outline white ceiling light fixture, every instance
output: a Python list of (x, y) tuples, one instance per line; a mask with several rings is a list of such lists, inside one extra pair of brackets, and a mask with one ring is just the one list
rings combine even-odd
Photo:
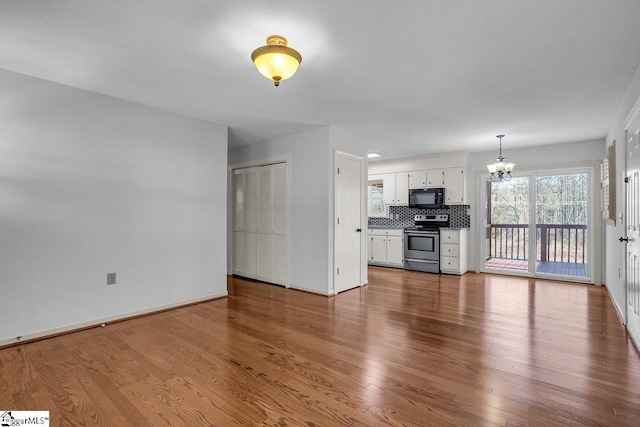
[(302, 60), (301, 54), (294, 49), (287, 46), (287, 38), (277, 35), (272, 35), (267, 38), (267, 45), (258, 48), (254, 50), (251, 56), (253, 62), (259, 72), (267, 78), (273, 81), (276, 87), (280, 85), (280, 81), (290, 78), (297, 70)]
[(495, 163), (487, 165), (487, 168), (491, 175), (490, 179), (493, 181), (509, 181), (512, 177), (511, 173), (515, 167), (515, 163), (505, 163), (505, 159), (502, 155), (502, 138), (506, 135), (497, 135), (496, 137), (500, 139), (499, 151), (499, 155), (496, 159)]
[(368, 153), (367, 157), (370, 158), (376, 158), (381, 156), (381, 154), (380, 153), (372, 152), (373, 153)]

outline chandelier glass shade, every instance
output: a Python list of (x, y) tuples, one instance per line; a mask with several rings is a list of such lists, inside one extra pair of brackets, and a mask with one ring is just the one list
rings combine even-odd
[(254, 50), (251, 56), (253, 62), (259, 72), (264, 76), (274, 82), (275, 86), (279, 86), (280, 81), (290, 78), (297, 70), (302, 60), (301, 54), (294, 49), (287, 46), (287, 41), (284, 37), (277, 35), (267, 37), (267, 45), (258, 48)]
[(515, 163), (509, 163), (505, 162), (506, 159), (502, 155), (502, 148), (501, 144), (502, 138), (506, 135), (497, 135), (500, 141), (499, 150), (499, 155), (496, 159), (496, 162), (486, 166), (491, 175), (490, 178), (493, 181), (509, 181), (512, 177), (511, 173), (515, 167)]

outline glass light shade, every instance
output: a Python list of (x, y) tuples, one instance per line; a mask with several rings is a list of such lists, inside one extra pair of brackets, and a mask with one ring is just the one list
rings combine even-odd
[(505, 172), (509, 173), (512, 172), (515, 166), (515, 164), (513, 163), (506, 163), (504, 168)]
[(302, 60), (301, 56), (296, 50), (286, 46), (287, 42), (285, 38), (281, 36), (271, 36), (267, 38), (267, 45), (254, 50), (251, 56), (255, 66), (262, 75), (271, 80), (278, 86), (280, 81), (290, 78), (297, 70)]
[(505, 170), (505, 163), (503, 162), (496, 162), (495, 166), (497, 171), (500, 172)]
[(490, 173), (493, 174), (497, 171), (496, 165), (494, 164), (489, 164), (491, 165), (487, 165), (487, 168)]

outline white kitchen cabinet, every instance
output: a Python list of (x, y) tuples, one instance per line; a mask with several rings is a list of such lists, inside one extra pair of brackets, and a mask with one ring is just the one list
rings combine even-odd
[(445, 203), (447, 205), (456, 205), (465, 204), (467, 199), (466, 195), (465, 174), (464, 168), (450, 168), (448, 169), (444, 169), (444, 173)]
[(371, 254), (370, 261), (373, 263), (379, 263), (386, 264), (387, 260), (387, 238), (386, 234), (376, 234), (371, 235)]
[(392, 205), (396, 203), (396, 174), (384, 174), (383, 177), (383, 199), (385, 205)]
[(427, 177), (427, 187), (444, 187), (444, 169), (434, 169), (429, 171), (428, 169), (426, 179)]
[(400, 173), (396, 175), (396, 197), (398, 205), (408, 205), (409, 201), (408, 196), (408, 173)]
[(387, 263), (402, 266), (403, 264), (403, 250), (404, 252), (403, 243), (403, 235), (402, 234), (398, 235), (387, 235)]
[(403, 229), (372, 229), (370, 240), (370, 254), (369, 263), (376, 265), (403, 267)]
[(409, 186), (408, 177), (408, 173), (395, 173), (391, 174), (387, 174), (383, 175), (383, 197), (385, 205), (408, 205), (408, 190)]
[(461, 275), (465, 273), (468, 269), (467, 258), (468, 234), (468, 229), (440, 229), (440, 269), (442, 273)]
[(421, 171), (415, 171), (409, 173), (409, 188), (414, 189), (427, 188), (427, 170)]

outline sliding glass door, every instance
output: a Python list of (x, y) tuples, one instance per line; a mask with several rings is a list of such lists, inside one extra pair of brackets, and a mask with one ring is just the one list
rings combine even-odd
[(589, 190), (588, 179), (588, 173), (573, 173), (536, 176), (536, 246), (537, 258), (536, 273), (576, 277), (576, 278), (588, 278), (588, 261), (590, 252), (588, 242), (588, 219), (589, 205), (588, 194)]
[(494, 182), (486, 180), (487, 198), (487, 216), (485, 242), (487, 253), (485, 267), (491, 269), (512, 272), (529, 272), (530, 234), (530, 177), (523, 177), (513, 177), (510, 181)]
[(592, 281), (591, 255), (593, 251), (590, 229), (591, 215), (591, 169), (575, 169), (558, 172), (533, 172), (513, 177), (510, 181), (493, 182), (487, 177), (483, 177), (484, 221), (482, 252), (483, 271), (500, 272), (509, 274), (554, 277), (584, 281)]

